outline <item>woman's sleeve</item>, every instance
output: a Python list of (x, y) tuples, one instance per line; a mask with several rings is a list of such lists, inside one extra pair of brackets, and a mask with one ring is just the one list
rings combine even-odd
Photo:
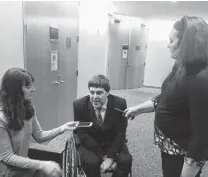
[(51, 130), (45, 131), (43, 131), (36, 116), (33, 117), (32, 128), (32, 135), (35, 140), (39, 143), (40, 143), (50, 140), (63, 133), (61, 130), (61, 127), (55, 128)]
[(0, 120), (0, 136), (1, 134), (0, 143), (0, 161), (1, 161), (6, 164), (9, 165), (21, 168), (31, 169), (38, 170), (39, 168), (39, 160), (34, 160), (24, 157), (19, 156), (13, 153), (13, 149), (12, 148), (9, 134), (5, 125), (5, 123)]
[(151, 100), (153, 103), (155, 110), (160, 100), (161, 94), (160, 94), (156, 96), (151, 99)]
[(208, 156), (208, 77), (206, 76), (196, 76), (195, 78), (191, 78), (188, 82), (187, 86), (187, 90), (189, 106), (190, 124), (192, 133), (192, 137), (188, 146), (187, 156), (193, 159), (193, 160), (200, 161), (205, 160)]

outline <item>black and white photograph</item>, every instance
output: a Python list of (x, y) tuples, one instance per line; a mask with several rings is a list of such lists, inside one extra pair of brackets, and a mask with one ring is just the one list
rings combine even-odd
[(68, 0), (6, 1), (0, 0), (0, 37), (1, 41), (0, 58), (1, 63), (0, 68), (0, 177), (208, 177), (208, 6), (208, 1), (155, 1), (103, 0)]

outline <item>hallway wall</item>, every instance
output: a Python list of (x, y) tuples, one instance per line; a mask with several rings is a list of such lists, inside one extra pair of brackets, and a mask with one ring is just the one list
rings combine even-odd
[(13, 67), (19, 67), (24, 68), (23, 47), (23, 32), (22, 7), (22, 3), (21, 1), (11, 2), (4, 1), (0, 2), (0, 18), (1, 30), (0, 37), (1, 41), (0, 48), (0, 63), (1, 61), (0, 68), (0, 78), (1, 78), (7, 69)]
[(106, 75), (107, 65), (107, 60), (108, 38), (108, 30), (109, 28), (108, 15), (110, 4), (110, 0), (101, 1), (93, 0), (85, 0), (80, 2), (80, 14), (79, 33), (80, 43), (79, 41), (78, 64), (78, 69), (79, 73), (78, 78), (78, 98), (88, 94), (88, 86), (87, 88), (88, 81), (93, 75), (98, 74), (102, 74)]

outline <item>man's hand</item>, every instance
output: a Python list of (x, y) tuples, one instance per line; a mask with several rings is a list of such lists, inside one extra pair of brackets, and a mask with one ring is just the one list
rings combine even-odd
[(101, 172), (102, 173), (103, 173), (110, 168), (114, 161), (112, 160), (114, 159), (109, 158), (105, 158), (105, 159), (100, 166)]
[(109, 170), (116, 170), (117, 166), (117, 163), (114, 161), (112, 165), (110, 166)]

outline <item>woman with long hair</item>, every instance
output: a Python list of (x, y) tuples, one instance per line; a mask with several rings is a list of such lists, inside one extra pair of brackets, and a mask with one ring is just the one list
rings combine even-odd
[(63, 133), (67, 130), (71, 130), (75, 129), (69, 126), (73, 123), (69, 122), (57, 128), (47, 131), (43, 131), (40, 125), (36, 116), (36, 112), (34, 106), (32, 102), (32, 94), (35, 90), (33, 86), (34, 79), (31, 74), (23, 69), (17, 68), (10, 68), (4, 75), (2, 79), (0, 94), (0, 133), (1, 137), (0, 142), (0, 177), (24, 177), (37, 177), (42, 176), (53, 177), (57, 177), (61, 176), (61, 170), (59, 166), (56, 162), (35, 160), (28, 158), (27, 156), (30, 139), (31, 134), (35, 140), (40, 143), (50, 140)]
[(176, 61), (172, 71), (164, 81), (161, 90), (161, 94), (152, 99), (134, 107), (126, 108), (125, 113), (126, 117), (133, 119), (141, 113), (155, 112), (154, 130), (154, 140), (156, 145), (161, 149), (162, 167), (164, 177), (192, 177), (199, 176), (202, 168), (208, 156), (208, 73), (208, 24), (201, 18), (184, 16), (181, 20), (175, 23), (169, 37), (170, 39), (168, 46), (172, 58)]

